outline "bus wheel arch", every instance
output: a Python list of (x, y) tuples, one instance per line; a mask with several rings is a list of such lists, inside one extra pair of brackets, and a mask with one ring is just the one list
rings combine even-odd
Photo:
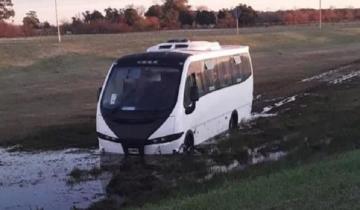
[(231, 115), (229, 122), (229, 131), (231, 131), (231, 132), (236, 130), (237, 128), (238, 130), (238, 114), (237, 110), (234, 110)]

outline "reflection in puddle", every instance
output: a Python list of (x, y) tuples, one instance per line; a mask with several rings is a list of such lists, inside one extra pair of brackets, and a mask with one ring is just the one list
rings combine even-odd
[(277, 114), (261, 113), (256, 113), (252, 114), (250, 118), (246, 119), (246, 121), (253, 121), (260, 118), (264, 118), (275, 117), (277, 116)]
[(352, 78), (360, 76), (360, 69), (359, 71), (355, 71), (348, 73), (350, 74), (343, 75), (331, 81), (328, 81), (332, 84), (340, 84), (345, 81), (352, 79)]
[(309, 78), (303, 79), (302, 82), (307, 82), (316, 81), (325, 82), (331, 84), (340, 84), (355, 77), (359, 77), (360, 75), (360, 70), (353, 71), (353, 65), (348, 65), (341, 67), (330, 71), (319, 74)]
[[(244, 169), (245, 167), (241, 165), (239, 161), (235, 160), (230, 164), (228, 165), (215, 165), (210, 167), (210, 171), (209, 169), (210, 174), (217, 173), (226, 173), (232, 171), (236, 169)], [(207, 178), (209, 178), (208, 176)]]
[(247, 159), (244, 163), (244, 160), (233, 160), (233, 162), (227, 165), (213, 165), (209, 167), (209, 173), (205, 178), (205, 180), (210, 180), (213, 176), (217, 174), (226, 173), (234, 171), (244, 170), (248, 167), (250, 166), (273, 161), (277, 161), (286, 156), (287, 152), (280, 149), (280, 148), (276, 147), (272, 147), (269, 145), (264, 145), (262, 146), (257, 148), (251, 149), (247, 149), (246, 154), (247, 152)]
[(295, 95), (290, 97), (284, 98), (277, 98), (265, 101), (268, 102), (273, 102), (273, 104), (267, 106), (261, 109), (263, 110), (259, 113), (253, 113), (249, 118), (245, 120), (245, 123), (251, 121), (258, 120), (256, 119), (263, 118), (275, 117), (279, 114), (277, 113), (269, 113), (271, 112), (275, 109), (278, 109), (288, 104), (296, 101), (298, 97), (299, 96)]
[(104, 198), (104, 192), (101, 177), (97, 180), (89, 180), (71, 185), (68, 184), (68, 175), (74, 168), (89, 169), (99, 165), (99, 156), (96, 151), (86, 150), (77, 150), (73, 149), (61, 151), (33, 153), (25, 152), (8, 152), (4, 149), (0, 149), (0, 209), (69, 209), (73, 207), (82, 208), (86, 208), (93, 202)]
[(296, 101), (297, 95), (289, 97), (288, 97), (278, 102), (277, 102), (274, 104), (263, 108), (263, 111), (261, 113), (262, 115), (266, 115), (267, 114), (271, 111), (276, 108), (279, 108), (289, 103)]
[(284, 151), (279, 149), (275, 149), (271, 151), (264, 151), (268, 148), (262, 147), (258, 147), (260, 148), (256, 148), (248, 152), (250, 158), (248, 159), (250, 160), (248, 164), (251, 165), (253, 165), (265, 162), (273, 161), (277, 161), (287, 155), (287, 152)]

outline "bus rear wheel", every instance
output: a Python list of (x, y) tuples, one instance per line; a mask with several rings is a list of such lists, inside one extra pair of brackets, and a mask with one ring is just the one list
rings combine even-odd
[(233, 112), (233, 114), (231, 116), (229, 123), (229, 131), (232, 132), (236, 131), (238, 128), (238, 117), (237, 112)]

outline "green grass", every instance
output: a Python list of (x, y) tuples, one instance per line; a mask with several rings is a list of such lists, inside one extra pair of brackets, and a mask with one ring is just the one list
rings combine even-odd
[[(84, 145), (97, 146), (95, 127), (95, 108), (97, 89), (101, 84), (102, 80), (113, 60), (106, 58), (97, 56), (72, 53), (67, 55), (62, 55), (38, 61), (28, 66), (22, 67), (7, 67), (0, 70), (0, 95), (3, 100), (0, 106), (0, 130), (1, 136), (0, 141), (0, 145), (5, 146), (10, 146), (16, 144), (21, 144), (25, 147), (38, 148), (50, 148), (54, 145), (53, 149), (73, 147), (84, 147)], [(80, 135), (83, 133), (90, 133), (94, 135)]]
[(196, 40), (210, 40), (219, 41), (225, 44), (243, 44), (250, 45), (253, 50), (260, 51), (297, 50), (312, 47), (333, 46), (339, 44), (353, 43), (357, 41), (360, 34), (359, 25), (357, 24), (350, 26), (334, 25), (327, 27), (321, 32), (315, 26), (286, 26), (250, 28), (242, 29), (239, 36), (235, 36), (235, 30), (229, 29), (209, 30), (170, 31), (121, 34), (89, 35), (75, 35), (65, 36), (62, 45), (57, 44), (57, 38), (53, 36), (47, 37), (24, 38), (12, 39), (0, 39), (0, 69), (7, 66), (28, 66), (38, 61), (69, 54), (74, 53), (104, 57), (115, 58), (125, 54), (142, 51), (152, 45), (173, 38), (184, 37)]
[(250, 209), (297, 209), (302, 210), (307, 209), (311, 210), (316, 209), (343, 209), (354, 210), (360, 208), (360, 151), (359, 150), (332, 157), (323, 161), (293, 169), (281, 171), (271, 174), (254, 178), (250, 178), (239, 181), (232, 180), (225, 182), (223, 186), (205, 193), (194, 195), (187, 197), (180, 197), (168, 200), (158, 204), (147, 205), (140, 209), (147, 210), (153, 209), (159, 210), (164, 209), (185, 210), (194, 209), (198, 210), (225, 209), (231, 210)]

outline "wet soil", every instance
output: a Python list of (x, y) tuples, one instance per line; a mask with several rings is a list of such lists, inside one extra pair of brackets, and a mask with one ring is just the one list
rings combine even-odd
[[(214, 138), (197, 147), (193, 154), (156, 157), (147, 157), (143, 160), (135, 156), (124, 160), (122, 156), (110, 155), (102, 155), (90, 150), (69, 150), (37, 152), (18, 146), (0, 150), (0, 195), (0, 209), (12, 209), (37, 208), (52, 209), (61, 207), (61, 209), (79, 208), (102, 209), (114, 209), (130, 207), (139, 207), (147, 203), (157, 202), (175, 196), (188, 196), (213, 189), (232, 179), (239, 179), (267, 174), (288, 167), (292, 167), (326, 157), (331, 154), (360, 148), (360, 82), (360, 63), (353, 63), (299, 80), (294, 84), (302, 87), (292, 94), (274, 98), (263, 95), (255, 98), (253, 118), (244, 120), (238, 131)], [(53, 128), (46, 136), (52, 136), (65, 141), (69, 136), (63, 134), (62, 130)], [(83, 132), (75, 127), (70, 135), (91, 136), (87, 128)], [(43, 147), (41, 136), (38, 136), (39, 148)], [(55, 147), (50, 140), (48, 148)], [(63, 148), (58, 144), (58, 149)]]
[(107, 199), (92, 205), (91, 209), (114, 209), (124, 207), (139, 207), (146, 203), (154, 203), (175, 196), (187, 196), (212, 189), (228, 180), (267, 174), (285, 167), (292, 167), (321, 159), (330, 155), (360, 148), (360, 78), (357, 73), (360, 67), (357, 63), (334, 70), (330, 70), (326, 76), (318, 76), (298, 81), (300, 85), (308, 86), (305, 90), (294, 95), (271, 100), (258, 98), (258, 113), (254, 113), (254, 118), (243, 122), (240, 128), (237, 132), (225, 135), (212, 140), (198, 147), (195, 154), (166, 157), (148, 157), (143, 161), (136, 159), (131, 159), (120, 161), (121, 157), (113, 157), (118, 163), (108, 164), (104, 162), (105, 171), (111, 171), (114, 175), (106, 187)]

